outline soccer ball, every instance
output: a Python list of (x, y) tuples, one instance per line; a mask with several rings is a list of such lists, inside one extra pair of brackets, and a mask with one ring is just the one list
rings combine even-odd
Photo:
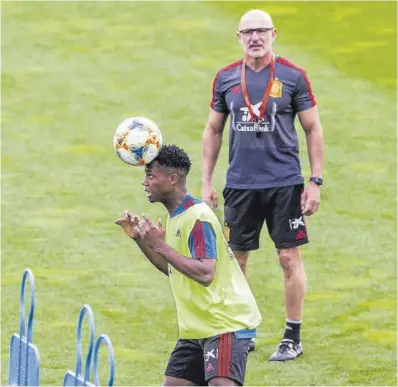
[(132, 117), (123, 121), (117, 128), (114, 137), (113, 142), (116, 152), (120, 159), (130, 165), (139, 166), (147, 164), (154, 160), (159, 153), (163, 142), (161, 132), (156, 123), (149, 119), (144, 117)]

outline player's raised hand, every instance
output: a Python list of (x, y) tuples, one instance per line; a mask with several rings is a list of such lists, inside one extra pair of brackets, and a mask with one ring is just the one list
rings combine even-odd
[(139, 219), (135, 214), (125, 210), (124, 212), (124, 216), (114, 221), (114, 223), (122, 227), (122, 228), (129, 237), (134, 239), (138, 237), (139, 235), (139, 231), (138, 227)]
[(155, 250), (159, 245), (163, 243), (164, 234), (164, 230), (161, 224), (158, 219), (158, 225), (155, 225), (147, 216), (143, 215), (143, 218), (139, 221), (137, 226), (140, 238), (150, 247)]
[(157, 221), (157, 227), (160, 231), (162, 236), (163, 241), (166, 233), (166, 230), (164, 228), (162, 224), (162, 222), (161, 218), (158, 218)]

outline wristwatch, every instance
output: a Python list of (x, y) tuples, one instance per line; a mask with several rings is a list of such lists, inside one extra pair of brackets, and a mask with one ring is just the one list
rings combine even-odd
[(312, 176), (314, 177), (310, 177), (309, 181), (314, 183), (318, 185), (319, 186), (323, 185), (323, 178), (319, 177), (316, 177)]

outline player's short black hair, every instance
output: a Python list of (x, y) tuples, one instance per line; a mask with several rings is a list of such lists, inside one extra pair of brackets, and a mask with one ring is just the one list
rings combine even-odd
[(171, 145), (163, 145), (157, 157), (152, 161), (156, 161), (163, 167), (177, 169), (183, 171), (186, 175), (189, 173), (191, 165), (191, 161), (189, 157), (185, 151), (177, 146), (173, 144)]

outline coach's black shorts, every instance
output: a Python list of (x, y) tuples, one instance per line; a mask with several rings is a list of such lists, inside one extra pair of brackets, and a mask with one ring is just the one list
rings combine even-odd
[(208, 381), (216, 377), (222, 377), (230, 379), (243, 386), (245, 375), (250, 339), (237, 338), (234, 333), (226, 333), (206, 339), (191, 340), (183, 339), (178, 340), (169, 360), (165, 373), (166, 376), (186, 379), (200, 386), (207, 385)]
[(265, 219), (269, 234), (274, 243), (276, 248), (285, 248), (296, 247), (308, 243), (307, 232), (304, 217), (301, 210), (301, 195), (304, 185), (298, 185), (276, 188), (249, 190), (251, 189), (243, 189), (225, 188), (223, 192), (224, 200), (224, 216), (225, 236), (233, 250), (247, 251), (259, 249), (259, 237)]

